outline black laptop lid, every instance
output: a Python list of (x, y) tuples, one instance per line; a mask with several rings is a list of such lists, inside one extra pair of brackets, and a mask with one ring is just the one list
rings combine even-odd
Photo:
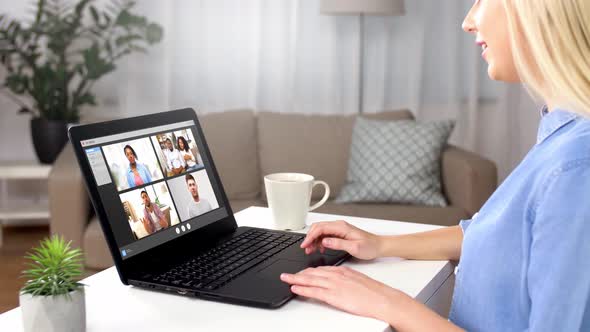
[(163, 268), (193, 254), (236, 228), (236, 223), (195, 112), (189, 108), (167, 112), (87, 125), (74, 126), (68, 131), (93, 204), (121, 278), (124, 283), (134, 274)]

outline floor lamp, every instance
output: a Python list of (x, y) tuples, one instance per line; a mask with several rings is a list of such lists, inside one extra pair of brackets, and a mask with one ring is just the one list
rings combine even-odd
[(358, 72), (359, 76), (358, 93), (358, 112), (363, 114), (364, 92), (364, 51), (365, 45), (364, 26), (364, 20), (366, 15), (392, 16), (401, 16), (405, 14), (405, 9), (404, 0), (321, 0), (320, 5), (320, 13), (328, 15), (358, 15), (360, 20), (359, 25), (359, 65)]

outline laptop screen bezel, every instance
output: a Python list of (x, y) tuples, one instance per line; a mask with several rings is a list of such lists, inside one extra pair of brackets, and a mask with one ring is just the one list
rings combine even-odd
[[(173, 264), (177, 261), (183, 260), (195, 252), (207, 247), (217, 239), (235, 231), (237, 226), (231, 207), (216, 168), (196, 113), (191, 107), (177, 110), (98, 123), (74, 126), (68, 130), (69, 137), (74, 149), (92, 204), (97, 215), (121, 280), (125, 284), (137, 275), (165, 269), (167, 264)], [(123, 260), (108, 220), (104, 205), (100, 198), (97, 185), (81, 142), (85, 140), (128, 132), (187, 121), (192, 119), (197, 130), (194, 134), (204, 147), (204, 153), (210, 162), (211, 179), (219, 184), (220, 206), (226, 209), (228, 216), (201, 228)]]

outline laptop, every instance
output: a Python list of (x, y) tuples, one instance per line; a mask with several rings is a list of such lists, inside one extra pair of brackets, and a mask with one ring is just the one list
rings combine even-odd
[(304, 234), (249, 227), (238, 227), (195, 111), (187, 108), (178, 110), (106, 122), (74, 126), (69, 129), (69, 135), (93, 205), (99, 220), (121, 281), (126, 285), (211, 300), (264, 308), (278, 308), (294, 297), (288, 285), (280, 281), (279, 276), (282, 272), (294, 273), (309, 267), (340, 264), (350, 256), (345, 252), (328, 250), (324, 253), (305, 254), (300, 247)]

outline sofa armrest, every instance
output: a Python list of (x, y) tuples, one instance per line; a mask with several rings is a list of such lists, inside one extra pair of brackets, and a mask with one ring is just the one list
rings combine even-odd
[(50, 173), (48, 182), (50, 217), (50, 230), (51, 234), (58, 234), (63, 236), (67, 241), (71, 240), (74, 247), (81, 247), (82, 243), (83, 235), (88, 223), (90, 214), (90, 206), (87, 191), (83, 182), (83, 178), (75, 157), (72, 145), (68, 143), (61, 152), (54, 164)]
[(444, 193), (451, 204), (463, 208), (471, 215), (477, 212), (494, 191), (497, 186), (497, 171), (495, 163), (480, 156), (474, 153), (450, 145), (442, 152), (442, 183)]

